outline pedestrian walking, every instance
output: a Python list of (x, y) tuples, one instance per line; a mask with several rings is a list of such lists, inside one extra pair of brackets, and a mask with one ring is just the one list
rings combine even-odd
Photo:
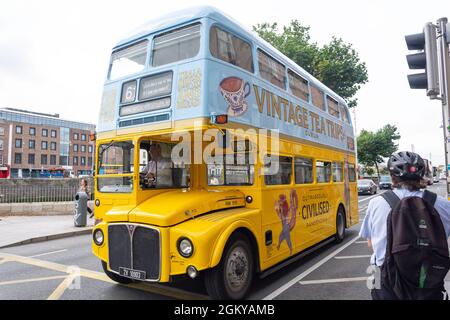
[(430, 300), (449, 299), (444, 287), (444, 279), (450, 267), (450, 261), (447, 241), (450, 235), (450, 201), (427, 190), (421, 191), (422, 181), (425, 171), (425, 161), (417, 154), (406, 151), (392, 154), (388, 161), (388, 165), (394, 188), (371, 200), (359, 234), (362, 238), (367, 238), (369, 247), (374, 251), (370, 261), (377, 271), (376, 287), (370, 291), (374, 300)]
[[(83, 178), (80, 183), (79, 193), (80, 192), (84, 192), (87, 194), (87, 198), (88, 200), (90, 199), (90, 195), (88, 187), (88, 183), (87, 179)], [(90, 215), (90, 216), (88, 217), (93, 218), (94, 214), (92, 209), (87, 205), (87, 210)]]

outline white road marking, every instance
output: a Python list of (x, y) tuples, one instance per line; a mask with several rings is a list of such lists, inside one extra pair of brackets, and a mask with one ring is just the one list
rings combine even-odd
[(354, 243), (359, 244), (366, 244), (369, 242), (366, 240), (364, 241), (357, 241)]
[(371, 199), (380, 195), (385, 192), (387, 191), (384, 191), (379, 193), (366, 198), (359, 200), (358, 203), (360, 203), (367, 200)]
[(346, 278), (328, 279), (316, 280), (304, 281), (300, 281), (299, 284), (303, 285), (318, 284), (335, 283), (350, 282), (361, 281), (365, 281), (369, 278), (367, 277), (354, 277), (352, 278)]
[(331, 259), (346, 248), (355, 242), (360, 237), (356, 235), (356, 237), (324, 258), (308, 269), (276, 290), (270, 294), (263, 298), (263, 300), (272, 300), (297, 283), (302, 279), (311, 273)]
[(355, 255), (353, 256), (337, 256), (333, 258), (338, 259), (352, 259), (365, 258), (369, 258), (372, 256), (370, 255)]
[(67, 251), (67, 249), (63, 249), (61, 250), (60, 250), (44, 253), (31, 256), (29, 256), (29, 258), (33, 258), (49, 255), (53, 254)]

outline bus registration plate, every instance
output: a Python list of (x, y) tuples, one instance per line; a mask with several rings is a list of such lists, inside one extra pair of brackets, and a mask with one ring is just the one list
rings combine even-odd
[(145, 280), (146, 278), (146, 272), (142, 271), (136, 270), (120, 267), (119, 270), (120, 275), (125, 277), (140, 280)]

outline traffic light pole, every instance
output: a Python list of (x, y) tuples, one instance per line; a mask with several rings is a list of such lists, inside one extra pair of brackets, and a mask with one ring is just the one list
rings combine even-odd
[(437, 21), (438, 25), (439, 63), (441, 70), (440, 75), (441, 79), (441, 96), (442, 102), (443, 124), (446, 165), (447, 197), (450, 201), (450, 153), (449, 154), (450, 148), (450, 100), (449, 96), (450, 92), (450, 77), (449, 46), (447, 42), (447, 38), (450, 38), (450, 34), (446, 34), (447, 18), (442, 18)]

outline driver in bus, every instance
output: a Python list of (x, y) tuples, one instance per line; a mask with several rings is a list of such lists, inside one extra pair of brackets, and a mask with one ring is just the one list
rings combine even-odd
[(155, 143), (150, 146), (149, 153), (149, 160), (147, 164), (141, 172), (148, 181), (147, 187), (153, 188), (158, 187), (164, 186), (168, 187), (172, 186), (172, 167), (170, 159), (168, 159), (162, 156), (162, 152), (160, 144)]

